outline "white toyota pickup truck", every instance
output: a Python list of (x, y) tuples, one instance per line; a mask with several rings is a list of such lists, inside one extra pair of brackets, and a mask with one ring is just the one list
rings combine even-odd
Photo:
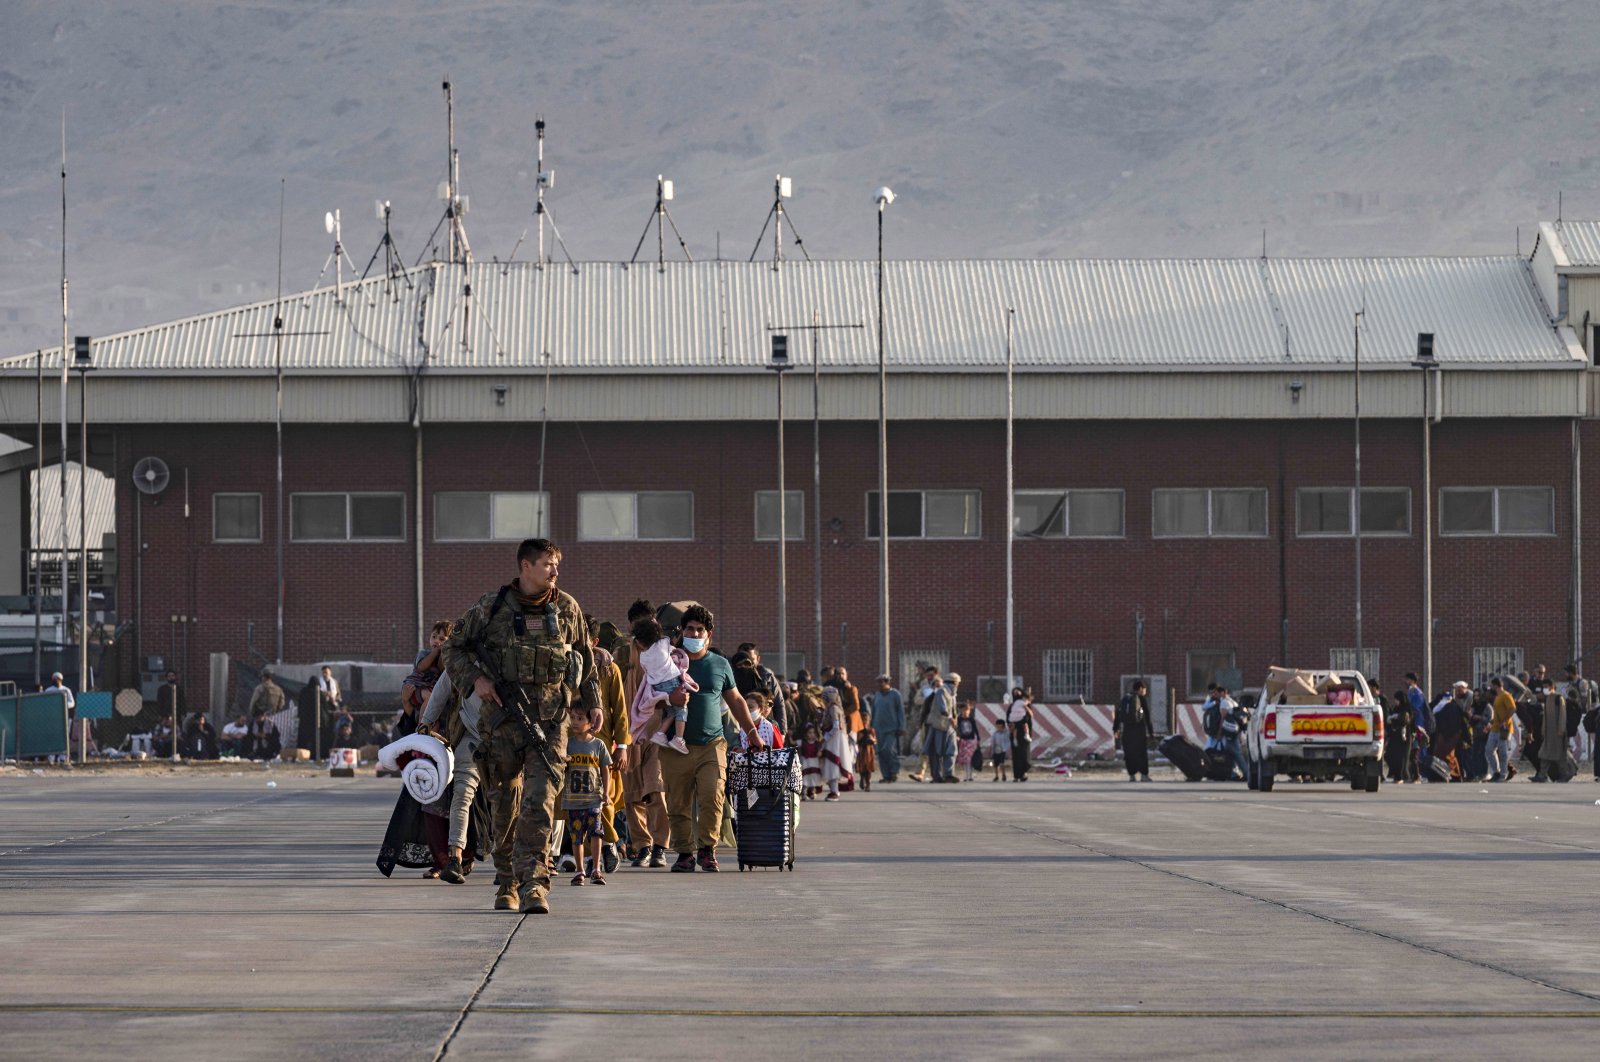
[(1271, 668), (1256, 710), (1251, 713), (1244, 741), (1248, 788), (1271, 792), (1277, 775), (1305, 776), (1316, 782), (1347, 777), (1353, 790), (1378, 791), (1383, 764), (1384, 716), (1363, 675), (1355, 671), (1306, 670), (1275, 667)]

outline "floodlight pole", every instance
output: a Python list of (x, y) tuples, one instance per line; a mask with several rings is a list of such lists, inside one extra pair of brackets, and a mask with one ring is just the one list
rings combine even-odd
[[(89, 595), (87, 558), (87, 516), (86, 485), (88, 465), (87, 418), (87, 382), (90, 363), (87, 356), (89, 339), (82, 337), (84, 357), (78, 360), (80, 407), (79, 515), (80, 519), (79, 580), (79, 667), (78, 694), (88, 689), (90, 684), (88, 672)], [(80, 747), (80, 763), (86, 762), (87, 720), (83, 720), (84, 740)]]
[(772, 362), (766, 367), (776, 375), (777, 454), (778, 488), (777, 496), (778, 514), (778, 621), (778, 647), (780, 667), (787, 675), (788, 667), (786, 542), (787, 536), (784, 432), (785, 424), (783, 401), (783, 374), (792, 368), (788, 361), (786, 346), (781, 360), (777, 356), (776, 340), (780, 337), (774, 336), (774, 349)]
[(1014, 488), (1014, 364), (1013, 341), (1015, 310), (1008, 307), (1006, 321), (1006, 485), (1005, 489), (1006, 595), (1006, 681), (1009, 690), (1015, 675), (1015, 625), (1014, 554), (1015, 539)]
[(42, 530), (41, 505), (41, 490), (43, 478), (43, 349), (36, 352), (36, 474), (30, 496), (33, 520), (30, 556), (32, 567), (32, 589), (34, 600), (34, 688), (42, 688), (42, 619), (43, 583), (40, 542)]
[[(70, 595), (69, 567), (70, 563), (67, 522), (68, 415), (69, 364), (68, 357), (67, 206), (65, 111), (63, 109), (61, 164), (61, 319), (62, 327), (60, 383), (60, 481), (59, 485), (60, 517), (60, 559), (61, 609), (59, 643), (63, 649), (70, 629), (69, 605)], [(82, 675), (77, 681), (81, 689)]]
[(892, 674), (890, 662), (890, 598), (887, 453), (887, 387), (884, 304), (883, 226), (885, 209), (894, 196), (886, 187), (880, 190), (877, 200), (877, 321), (879, 393), (878, 397), (879, 493), (878, 503), (879, 543), (879, 674)]
[(1431, 463), (1431, 423), (1428, 397), (1430, 378), (1440, 370), (1433, 351), (1433, 334), (1418, 334), (1418, 356), (1413, 362), (1413, 366), (1421, 370), (1422, 402), (1423, 524), (1422, 540), (1423, 548), (1423, 646), (1423, 688), (1431, 703), (1433, 691), (1433, 666), (1434, 662), (1432, 562), (1433, 517), (1432, 510)]
[(1355, 657), (1354, 668), (1365, 674), (1364, 658), (1362, 555), (1363, 531), (1362, 523), (1363, 517), (1361, 442), (1361, 330), (1364, 319), (1364, 310), (1355, 313), (1354, 332), (1354, 484), (1352, 503), (1352, 518), (1354, 527)]

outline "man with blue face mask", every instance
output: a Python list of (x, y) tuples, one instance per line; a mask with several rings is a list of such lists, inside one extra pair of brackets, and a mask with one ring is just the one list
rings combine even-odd
[[(722, 722), (723, 705), (728, 707), (752, 750), (765, 748), (744, 698), (740, 695), (730, 661), (709, 649), (715, 618), (706, 607), (696, 604), (683, 611), (680, 644), (689, 658), (689, 673), (699, 690), (691, 693), (683, 686), (668, 696), (669, 705), (688, 708), (682, 735), (688, 749), (684, 753), (668, 747), (661, 748), (660, 759), (666, 791), (671, 846), (679, 854), (673, 872), (719, 871), (714, 847), (721, 830), (727, 769), (727, 745)], [(698, 801), (698, 821), (693, 813)]]

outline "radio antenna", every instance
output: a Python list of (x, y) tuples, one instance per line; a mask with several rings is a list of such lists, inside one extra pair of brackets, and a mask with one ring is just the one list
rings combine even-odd
[(360, 278), (365, 281), (380, 253), (384, 255), (386, 279), (384, 289), (386, 294), (392, 294), (397, 302), (399, 295), (395, 280), (401, 280), (409, 290), (413, 288), (409, 275), (403, 265), (403, 260), (392, 236), (391, 223), (392, 206), (389, 200), (376, 200), (374, 204), (375, 216), (383, 225), (383, 234)]
[[(792, 197), (792, 183), (790, 178), (779, 175), (774, 180), (774, 200), (748, 261), (753, 262), (760, 250), (768, 225), (774, 225), (773, 238), (773, 268), (776, 272), (781, 267), (782, 255), (782, 232), (784, 220), (787, 215), (783, 200)], [(790, 227), (794, 235), (794, 241), (808, 262), (810, 257), (798, 232), (791, 220)]]
[(693, 259), (682, 236), (665, 204), (674, 198), (674, 186), (672, 181), (658, 174), (656, 200), (654, 208), (630, 260), (630, 264), (635, 263), (652, 224), (657, 228), (658, 240), (658, 271), (664, 272), (664, 225), (670, 225), (688, 261), (692, 263)]
[(320, 271), (314, 287), (319, 287), (330, 265), (336, 269), (335, 305), (343, 305), (342, 290), (342, 267), (345, 261), (350, 261), (353, 274), (355, 269), (354, 263), (349, 257), (342, 243), (342, 223), (340, 211), (336, 209), (325, 213), (324, 224), (326, 234), (333, 236), (333, 249)]
[(556, 170), (544, 168), (544, 147), (546, 123), (541, 114), (536, 118), (535, 127), (537, 148), (536, 155), (536, 197), (535, 214), (537, 225), (537, 252), (536, 267), (542, 270), (551, 260), (546, 251), (544, 228), (547, 217), (556, 241), (571, 271), (575, 274), (580, 272), (561, 235), (553, 212), (545, 201), (546, 192), (554, 187)]

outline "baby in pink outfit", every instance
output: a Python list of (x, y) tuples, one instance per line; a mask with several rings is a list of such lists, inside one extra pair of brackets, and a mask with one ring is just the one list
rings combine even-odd
[(646, 616), (635, 624), (631, 633), (636, 646), (646, 646), (637, 656), (641, 677), (633, 708), (636, 717), (652, 712), (658, 704), (662, 706), (659, 720), (655, 722), (649, 739), (652, 743), (686, 753), (687, 747), (681, 732), (687, 721), (687, 705), (674, 706), (667, 702), (670, 695), (681, 688), (695, 693), (700, 688), (689, 673), (689, 659), (685, 650), (673, 646), (656, 619)]

